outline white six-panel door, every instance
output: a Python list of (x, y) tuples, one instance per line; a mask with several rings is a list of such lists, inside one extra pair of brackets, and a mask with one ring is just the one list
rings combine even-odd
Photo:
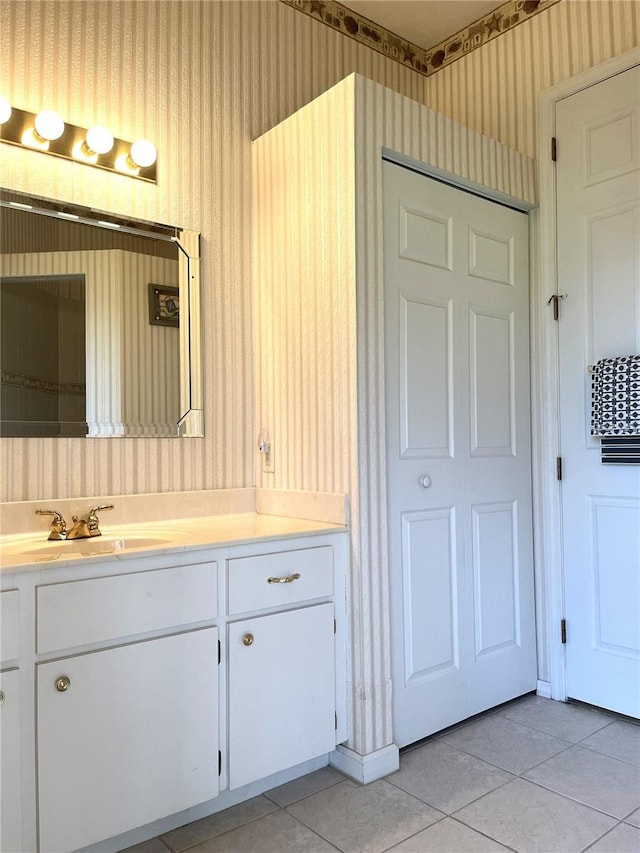
[(567, 296), (561, 301), (559, 328), (561, 449), (563, 460), (563, 528), (568, 696), (640, 718), (640, 466), (602, 465), (599, 440), (590, 437), (590, 380), (587, 366), (602, 358), (640, 353), (640, 69), (636, 67), (559, 102), (556, 108), (557, 161), (558, 291)]
[(391, 597), (394, 740), (401, 746), (535, 688), (536, 675), (531, 515), (528, 289), (528, 221), (525, 215), (387, 162), (383, 164), (384, 212), (386, 400)]

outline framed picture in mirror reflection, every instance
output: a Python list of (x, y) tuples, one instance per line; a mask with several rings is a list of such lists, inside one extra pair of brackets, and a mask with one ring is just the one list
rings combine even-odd
[(179, 288), (177, 287), (161, 285), (149, 283), (149, 323), (155, 325), (175, 327), (179, 327), (179, 315), (180, 311)]

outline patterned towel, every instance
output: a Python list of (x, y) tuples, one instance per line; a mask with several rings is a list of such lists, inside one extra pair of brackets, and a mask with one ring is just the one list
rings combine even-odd
[(591, 394), (592, 407), (591, 424), (591, 434), (595, 436), (640, 435), (640, 354), (630, 356), (602, 359), (595, 364), (592, 371)]

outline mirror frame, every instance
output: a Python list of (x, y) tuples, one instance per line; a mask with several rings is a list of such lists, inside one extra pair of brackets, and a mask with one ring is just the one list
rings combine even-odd
[(177, 422), (175, 435), (155, 436), (86, 436), (86, 438), (119, 437), (151, 438), (204, 437), (204, 422), (201, 317), (201, 272), (200, 233), (182, 228), (126, 217), (88, 207), (41, 197), (15, 190), (0, 187), (0, 208), (26, 210), (37, 215), (46, 215), (103, 228), (116, 227), (121, 232), (170, 241), (176, 244), (178, 251), (181, 320), (179, 326), (180, 376), (180, 416)]

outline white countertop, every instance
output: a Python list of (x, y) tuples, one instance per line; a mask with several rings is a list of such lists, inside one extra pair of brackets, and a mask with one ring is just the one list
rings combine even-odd
[(48, 541), (46, 532), (16, 536), (0, 536), (0, 573), (41, 570), (47, 567), (76, 566), (109, 560), (126, 560), (160, 553), (165, 554), (307, 535), (341, 532), (347, 530), (346, 525), (295, 518), (252, 513), (243, 513), (207, 517), (187, 518), (170, 521), (115, 526), (101, 525), (102, 536), (70, 541)]

